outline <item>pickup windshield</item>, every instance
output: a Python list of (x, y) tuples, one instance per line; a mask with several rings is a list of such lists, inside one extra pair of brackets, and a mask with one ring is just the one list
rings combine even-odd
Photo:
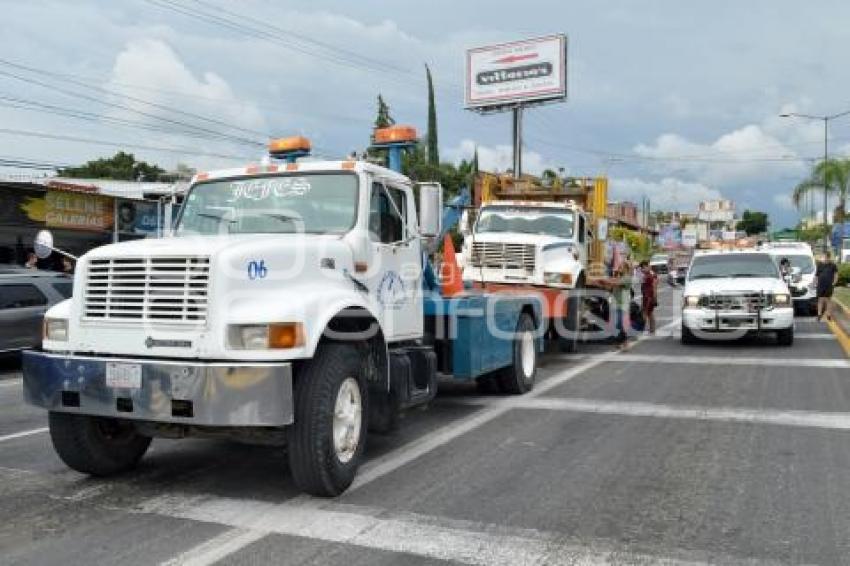
[(568, 238), (573, 237), (575, 217), (573, 212), (548, 208), (518, 207), (487, 207), (482, 209), (475, 228), (476, 233), (515, 233), (538, 234)]
[(777, 263), (784, 258), (788, 259), (792, 268), (796, 267), (800, 269), (801, 274), (813, 274), (815, 271), (815, 265), (812, 256), (799, 254), (797, 255), (784, 255), (776, 256)]
[(281, 175), (209, 181), (195, 185), (188, 194), (177, 227), (178, 234), (292, 233), (341, 234), (351, 229), (355, 223), (358, 193), (358, 180), (356, 175), (347, 173), (336, 174), (315, 173), (295, 175)]
[(733, 253), (695, 257), (690, 269), (689, 280), (732, 277), (765, 278), (779, 278), (778, 267), (772, 258), (766, 253)]

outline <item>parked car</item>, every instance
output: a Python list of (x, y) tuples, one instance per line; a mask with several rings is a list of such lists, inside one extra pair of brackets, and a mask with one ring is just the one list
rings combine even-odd
[(0, 266), (0, 353), (9, 353), (40, 346), (42, 337), (42, 321), (44, 314), (49, 307), (71, 296), (73, 280), (70, 276), (49, 271), (27, 269), (14, 266)]

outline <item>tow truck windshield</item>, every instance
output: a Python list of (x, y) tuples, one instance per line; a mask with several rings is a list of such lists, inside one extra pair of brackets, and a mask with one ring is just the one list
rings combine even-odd
[(689, 280), (738, 277), (747, 278), (779, 278), (778, 267), (772, 258), (767, 253), (730, 253), (728, 254), (708, 255), (695, 258), (690, 269)]
[(217, 180), (196, 184), (187, 195), (177, 228), (177, 234), (292, 233), (341, 234), (351, 229), (355, 223), (358, 193), (358, 180), (355, 174), (316, 174), (286, 175)]
[(806, 275), (814, 273), (815, 269), (815, 265), (812, 257), (807, 255), (782, 255), (777, 258), (787, 258), (792, 266), (800, 269), (801, 274), (806, 274)]
[(516, 207), (486, 207), (481, 212), (475, 228), (477, 233), (492, 233), (503, 232), (547, 235), (568, 238), (573, 237), (574, 227), (574, 212), (546, 208)]

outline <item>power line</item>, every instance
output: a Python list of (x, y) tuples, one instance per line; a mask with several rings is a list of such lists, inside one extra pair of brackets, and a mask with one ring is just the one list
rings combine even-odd
[(129, 142), (95, 139), (27, 130), (7, 128), (0, 128), (0, 134), (18, 135), (22, 136), (84, 143), (96, 145), (115, 147), (124, 147), (174, 153), (178, 153), (195, 156), (215, 157), (241, 161), (250, 160), (251, 158), (244, 155), (236, 155), (202, 151), (198, 151), (193, 148), (170, 147), (156, 146)]
[[(226, 137), (231, 140), (258, 146), (265, 146), (263, 142), (217, 131), (212, 129), (140, 110), (127, 105), (108, 101), (104, 99), (67, 89), (35, 79), (7, 71), (0, 70), (0, 75), (10, 77), (17, 80), (39, 86), (71, 96), (84, 99), (137, 114), (145, 117), (220, 137)], [(194, 118), (215, 122), (219, 121), (192, 114), (140, 99), (70, 79), (65, 77), (65, 81), (93, 90), (120, 97), (178, 114), (184, 114)], [(5, 65), (35, 73), (50, 76), (50, 72), (10, 62), (0, 58), (0, 65)], [(242, 128), (231, 126), (237, 130)], [(266, 138), (268, 134), (262, 133)]]

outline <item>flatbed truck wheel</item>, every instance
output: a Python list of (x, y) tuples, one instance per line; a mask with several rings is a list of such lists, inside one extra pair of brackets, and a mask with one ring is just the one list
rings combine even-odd
[(580, 280), (579, 285), (574, 289), (570, 291), (567, 301), (567, 312), (564, 323), (567, 336), (558, 336), (558, 343), (561, 351), (567, 353), (572, 353), (577, 351), (579, 334), (581, 330), (583, 315), (583, 280)]
[(354, 345), (336, 342), (325, 342), (318, 347), (313, 358), (301, 368), (295, 380), (294, 403), (294, 423), (288, 428), (288, 447), (289, 465), (294, 482), (299, 489), (314, 496), (333, 497), (345, 491), (352, 483), (362, 459), (367, 433), (368, 398), (364, 375), (362, 358)]
[(533, 389), (537, 368), (537, 357), (536, 328), (532, 316), (525, 312), (520, 314), (513, 342), (513, 359), (511, 364), (498, 372), (496, 377), (501, 390), (506, 393), (515, 394), (523, 394)]
[(65, 413), (50, 412), (48, 419), (50, 435), (55, 450), (64, 464), (77, 471), (96, 476), (108, 476), (127, 471), (135, 467), (147, 450), (151, 442), (151, 438), (138, 434), (131, 423), (117, 419)]

